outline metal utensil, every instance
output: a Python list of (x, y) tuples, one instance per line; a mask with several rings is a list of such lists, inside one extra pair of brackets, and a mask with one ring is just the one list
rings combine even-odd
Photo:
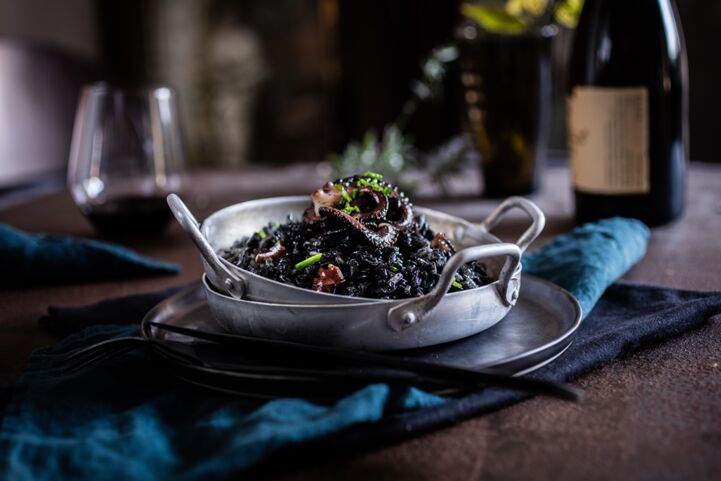
[[(579, 401), (583, 391), (568, 385), (540, 380), (428, 363), (421, 361), (367, 352), (331, 348), (265, 339), (226, 335), (144, 320), (141, 331), (144, 337), (124, 337), (103, 341), (73, 352), (61, 362), (62, 373), (72, 373), (94, 364), (142, 347), (150, 347), (156, 353), (177, 367), (183, 367), (192, 372), (196, 383), (230, 389), (228, 383), (234, 383), (234, 392), (240, 384), (245, 394), (260, 394), (300, 384), (304, 392), (312, 393), (314, 384), (319, 390), (328, 391), (328, 382), (333, 382), (333, 393), (351, 390), (372, 382), (382, 382), (411, 385), (449, 394), (474, 390), (482, 386), (493, 386), (552, 396), (567, 400)], [(222, 367), (215, 366), (183, 350), (183, 343), (157, 340), (149, 331), (154, 328), (165, 330), (218, 345), (232, 347), (246, 353), (245, 361), (232, 362), (226, 361)], [(339, 371), (327, 366), (329, 359), (356, 365), (361, 369)], [(289, 358), (302, 359), (304, 363), (315, 360), (316, 366), (303, 367), (302, 363), (287, 364)], [(267, 362), (268, 358), (285, 359), (287, 363)], [(258, 358), (255, 362), (246, 360), (249, 353)]]
[[(370, 352), (324, 347), (291, 342), (210, 332), (149, 321), (143, 324), (142, 333), (147, 338), (151, 338), (150, 329), (155, 328), (181, 334), (185, 336), (236, 348), (240, 351), (247, 350), (256, 350), (268, 355), (277, 353), (288, 356), (296, 355), (301, 359), (306, 360), (313, 358), (324, 361), (333, 360), (348, 362), (362, 366), (375, 366), (413, 373), (417, 382), (442, 385), (459, 389), (489, 385), (549, 395), (576, 401), (581, 399), (582, 391), (572, 386), (524, 377), (518, 377), (489, 372), (435, 364), (394, 356)], [(322, 376), (322, 371), (312, 370), (296, 369), (296, 373), (304, 375)], [(288, 376), (288, 370), (276, 369), (276, 373)], [(221, 370), (205, 367), (217, 372)]]
[(63, 373), (71, 373), (79, 371), (96, 363), (110, 359), (120, 355), (140, 348), (150, 346), (146, 338), (136, 336), (126, 337), (115, 338), (99, 342), (83, 348), (73, 351), (59, 361), (58, 365)]

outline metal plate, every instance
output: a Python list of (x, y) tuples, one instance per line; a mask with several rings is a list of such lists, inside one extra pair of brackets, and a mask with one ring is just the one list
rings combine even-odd
[[(581, 320), (581, 307), (571, 294), (552, 283), (526, 275), (521, 288), (521, 295), (516, 305), (500, 323), (478, 334), (461, 340), (426, 348), (394, 352), (393, 354), (423, 361), (475, 369), (489, 369), (506, 374), (523, 374), (539, 368), (559, 356), (569, 346)], [(143, 323), (155, 322), (176, 325), (206, 331), (223, 332), (210, 313), (202, 286), (198, 285), (169, 298), (150, 311)], [(194, 355), (202, 360), (210, 351), (206, 349), (193, 349), (203, 343), (184, 336), (157, 329), (148, 329), (149, 335), (160, 340), (174, 341), (187, 352), (188, 348), (192, 349)], [(217, 363), (217, 356), (213, 353), (212, 363)]]

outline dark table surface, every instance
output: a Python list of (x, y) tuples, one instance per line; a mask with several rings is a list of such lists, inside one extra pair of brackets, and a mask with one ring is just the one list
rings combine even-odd
[[(407, 479), (411, 480), (530, 479), (568, 480), (587, 479), (721, 479), (721, 317), (715, 316), (705, 327), (608, 365), (575, 381), (586, 390), (586, 401), (578, 405), (540, 397), (405, 442), (271, 475), (272, 479)], [(136, 240), (127, 244), (145, 255), (182, 264), (181, 275), (111, 282), (0, 291), (0, 383), (12, 382), (19, 376), (31, 351), (56, 340), (39, 328), (36, 321), (50, 305), (74, 305), (94, 302), (109, 297), (154, 290), (200, 278), (201, 266), (195, 250), (176, 224), (162, 237), (154, 240)], [(625, 276), (627, 280), (687, 289), (721, 290), (721, 167), (694, 163), (690, 171), (688, 203), (684, 218), (670, 225), (654, 229), (646, 257)], [(200, 218), (224, 205), (251, 198), (310, 192), (323, 174), (307, 166), (292, 166), (270, 170), (255, 168), (233, 173), (200, 172), (192, 175), (188, 197)], [(95, 235), (66, 192), (59, 192), (0, 211), (0, 221), (32, 232), (55, 232), (86, 237)], [(568, 171), (561, 165), (545, 169), (541, 192), (531, 197), (548, 215), (547, 229), (534, 248), (573, 226)], [(460, 197), (450, 200), (434, 199), (432, 189), (422, 189), (419, 203), (476, 221), (488, 214), (497, 202), (475, 198), (474, 194), (478, 180), (473, 172), (453, 184)], [(513, 238), (525, 227), (522, 214), (512, 216), (497, 230), (501, 237)]]

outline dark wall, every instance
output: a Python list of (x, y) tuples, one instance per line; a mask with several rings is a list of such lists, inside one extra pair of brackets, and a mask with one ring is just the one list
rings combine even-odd
[[(360, 138), (369, 127), (378, 130), (396, 118), (409, 93), (409, 83), (419, 75), (419, 61), (434, 47), (451, 38), (454, 26), (458, 19), (458, 0), (339, 0), (338, 5), (337, 43), (333, 50), (340, 68), (340, 79), (325, 95), (332, 111), (328, 112), (317, 136), (310, 138), (314, 145), (300, 149), (296, 143), (279, 142), (283, 137), (258, 120), (263, 132), (275, 132), (274, 137), (278, 148), (266, 155), (256, 152), (255, 159), (276, 158), (299, 160), (299, 152), (310, 152), (319, 157), (328, 150), (340, 150), (350, 140)], [(721, 117), (721, 0), (676, 0), (686, 40), (689, 64), (690, 118), (690, 155), (693, 160), (721, 162), (721, 143), (717, 140)], [(107, 62), (110, 78), (129, 81), (147, 80), (146, 33), (140, 24), (148, 15), (146, 1), (130, 0), (122, 2), (98, 2), (101, 51)], [(461, 115), (457, 74), (450, 71), (445, 84), (447, 93), (443, 101), (423, 106), (409, 128), (415, 142), (424, 150), (459, 132)], [(566, 143), (559, 136), (552, 145), (562, 146)], [(280, 115), (274, 110), (265, 116), (275, 118)], [(267, 138), (260, 138), (262, 145), (268, 145)], [(274, 91), (273, 99), (284, 98)]]
[[(430, 50), (451, 39), (454, 26), (458, 19), (458, 2), (454, 0), (442, 1), (434, 0), (347, 0), (340, 2), (340, 57), (342, 76), (338, 118), (343, 122), (346, 139), (359, 139), (369, 127), (378, 130), (396, 119), (404, 103), (410, 96), (410, 82), (420, 76), (420, 63)], [(439, 144), (460, 130), (460, 103), (457, 98), (459, 89), (458, 72), (449, 71), (446, 78), (444, 100), (423, 106), (407, 128), (420, 148), (426, 148)]]
[[(346, 138), (357, 138), (369, 127), (379, 128), (394, 119), (408, 94), (408, 83), (418, 75), (418, 62), (429, 49), (450, 38), (457, 15), (458, 1), (368, 0), (345, 0), (340, 2), (340, 40), (343, 77), (339, 119), (344, 122)], [(721, 143), (718, 139), (721, 128), (721, 1), (676, 0), (686, 41), (689, 69), (690, 158), (708, 162), (721, 162)], [(449, 93), (443, 103), (425, 106), (410, 129), (421, 148), (436, 144), (459, 130), (460, 104), (457, 100), (457, 80), (451, 71), (446, 86)], [(566, 145), (561, 139), (557, 145)]]
[(721, 162), (721, 142), (718, 137), (721, 130), (721, 1), (676, 0), (686, 41), (689, 67), (690, 138), (691, 159), (709, 162)]

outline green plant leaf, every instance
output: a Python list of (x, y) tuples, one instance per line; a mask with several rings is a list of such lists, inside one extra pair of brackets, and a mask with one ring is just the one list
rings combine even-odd
[(488, 5), (478, 5), (467, 3), (463, 3), (460, 8), (461, 14), (470, 19), (478, 23), (481, 27), (490, 32), (497, 33), (515, 34), (522, 33), (526, 28), (526, 24), (520, 19), (507, 12), (503, 7)]
[(555, 12), (554, 17), (556, 22), (564, 27), (572, 29), (576, 27), (584, 4), (584, 0), (565, 0), (559, 4)]
[(548, 7), (548, 0), (506, 0), (505, 9), (508, 13), (517, 17), (524, 16), (529, 16), (535, 18), (537, 18), (545, 14)]

